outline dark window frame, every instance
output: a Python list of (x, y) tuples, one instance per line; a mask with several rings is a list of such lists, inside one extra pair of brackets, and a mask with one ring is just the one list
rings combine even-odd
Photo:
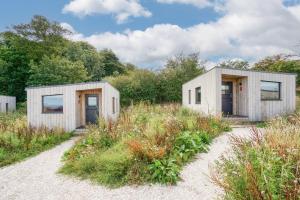
[(114, 115), (116, 112), (115, 104), (116, 100), (115, 97), (112, 97), (112, 111)]
[(278, 91), (276, 91), (279, 95), (278, 94), (278, 98), (262, 98), (262, 92), (264, 91), (268, 91), (273, 92), (275, 91), (267, 90), (262, 90), (261, 85), (260, 84), (260, 91), (261, 97), (261, 101), (280, 101), (282, 100), (281, 97), (282, 83), (277, 81), (271, 81), (261, 80), (260, 83), (261, 84), (264, 82), (275, 83), (279, 84), (278, 85)]
[(62, 105), (62, 111), (56, 112), (45, 112), (44, 109), (44, 97), (55, 96), (62, 96), (62, 100), (63, 98), (63, 94), (54, 94), (52, 95), (42, 95), (42, 114), (63, 114), (64, 112), (64, 105)]
[[(199, 87), (195, 88), (195, 104), (201, 104), (202, 96), (202, 90), (201, 92), (202, 89), (200, 85)], [(198, 99), (198, 91), (200, 91), (200, 99)]]
[(188, 90), (188, 103), (191, 104), (191, 90)]

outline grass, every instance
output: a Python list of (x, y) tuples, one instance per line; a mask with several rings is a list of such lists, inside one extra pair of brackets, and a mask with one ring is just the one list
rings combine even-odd
[(35, 128), (27, 126), (27, 122), (25, 114), (22, 112), (15, 112), (6, 114), (0, 113), (0, 167), (2, 167), (22, 160), (28, 157), (35, 155), (56, 145), (70, 138), (73, 134), (64, 132), (62, 129), (52, 129), (50, 130), (44, 127)]
[(230, 129), (227, 124), (217, 118), (209, 117), (203, 117), (196, 113), (182, 108), (178, 105), (153, 105), (143, 103), (129, 107), (122, 112), (117, 123), (100, 121), (100, 125), (89, 127), (88, 132), (74, 147), (65, 154), (64, 159), (65, 163), (60, 172), (85, 179), (89, 179), (98, 183), (111, 187), (117, 187), (129, 184), (138, 184), (153, 183), (174, 184), (180, 179), (179, 174), (181, 169), (186, 163), (191, 161), (197, 152), (204, 152), (208, 150), (208, 146), (214, 137), (218, 136), (222, 132)]
[(297, 91), (297, 95), (296, 99), (297, 97), (296, 101), (296, 105), (297, 109), (296, 107), (298, 113), (299, 111), (300, 113), (300, 89), (298, 89)]
[(252, 140), (235, 137), (232, 138), (234, 149), (233, 155), (224, 157), (217, 164), (215, 171), (212, 175), (213, 181), (225, 191), (224, 199), (289, 199), (294, 200), (299, 199), (300, 195), (300, 114), (294, 114), (290, 116), (274, 119), (268, 123), (263, 135), (256, 127), (252, 131)]

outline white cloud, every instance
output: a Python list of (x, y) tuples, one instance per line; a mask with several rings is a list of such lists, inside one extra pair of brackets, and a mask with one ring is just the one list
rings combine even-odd
[(190, 4), (197, 7), (201, 8), (209, 6), (213, 5), (212, 4), (210, 0), (158, 0), (156, 1), (160, 3), (171, 4), (175, 3), (186, 4)]
[(166, 59), (174, 55), (182, 52), (186, 54), (190, 53), (199, 52), (202, 59), (219, 59), (242, 58), (251, 61), (267, 56), (280, 53), (293, 53), (294, 48), (300, 41), (300, 22), (298, 12), (295, 12), (296, 7), (286, 7), (281, 0), (251, 0), (247, 1), (233, 0), (228, 0), (221, 6), (224, 15), (214, 22), (202, 23), (187, 28), (183, 28), (177, 25), (165, 24), (161, 24), (155, 25), (144, 30), (127, 30), (123, 32), (115, 33), (108, 32), (87, 36), (77, 33), (73, 36), (75, 40), (85, 40), (99, 49), (106, 48), (112, 49), (123, 61), (145, 66), (161, 65)]
[(117, 23), (122, 23), (126, 22), (129, 18), (130, 17), (149, 17), (152, 15), (151, 12), (144, 8), (139, 2), (139, 0), (72, 0), (69, 4), (65, 5), (63, 9), (63, 13), (67, 13), (69, 12), (75, 14), (76, 16), (83, 17), (88, 15), (101, 14), (112, 14), (116, 17)]

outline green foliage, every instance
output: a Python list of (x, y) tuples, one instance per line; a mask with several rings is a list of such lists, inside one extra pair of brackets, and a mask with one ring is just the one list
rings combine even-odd
[(150, 174), (150, 175), (149, 179), (154, 182), (166, 184), (175, 184), (179, 179), (180, 168), (175, 159), (170, 158), (168, 159), (156, 160), (151, 164), (148, 166), (148, 170)]
[(31, 68), (30, 71), (30, 77), (27, 84), (32, 86), (39, 85), (51, 85), (56, 84), (73, 83), (86, 81), (88, 79), (87, 72), (82, 63), (78, 61), (76, 62), (72, 62), (64, 58), (56, 57), (49, 58), (51, 57), (44, 56), (40, 63), (37, 66), (34, 62), (30, 63)]
[(280, 118), (270, 121), (262, 135), (257, 129), (253, 129), (251, 140), (245, 138), (243, 139), (235, 137), (232, 139), (234, 150), (233, 155), (224, 157), (221, 161), (217, 163), (217, 167), (215, 172), (212, 177), (215, 183), (225, 190), (225, 199), (299, 199), (300, 183), (299, 181), (300, 175), (299, 169), (300, 165), (299, 161), (300, 139), (300, 116), (296, 114), (285, 118)]
[(279, 72), (294, 73), (298, 75), (297, 78), (297, 84), (299, 87), (300, 83), (300, 61), (298, 60), (290, 60), (288, 55), (274, 55), (276, 56), (267, 57), (264, 59), (255, 64), (254, 68), (252, 69), (256, 70), (274, 72)]
[(159, 102), (180, 102), (182, 97), (182, 85), (186, 82), (196, 77), (204, 72), (204, 66), (200, 62), (199, 58), (197, 54), (193, 54), (188, 56), (179, 55), (172, 59), (169, 59), (165, 67), (158, 75), (159, 84), (158, 89), (160, 95), (159, 98)]
[(37, 128), (27, 127), (27, 121), (24, 113), (20, 112), (16, 112), (14, 113), (4, 114), (0, 114), (0, 167), (11, 164), (18, 161), (22, 160), (30, 156), (35, 155), (56, 145), (70, 138), (72, 135), (71, 133), (67, 133), (62, 130), (58, 129), (49, 130), (43, 127)]
[(244, 69), (245, 70), (250, 68), (250, 66), (248, 62), (243, 60), (227, 60), (229, 61), (224, 61), (217, 65), (217, 67), (229, 68), (238, 69), (242, 69), (242, 70)]
[(157, 84), (157, 79), (156, 74), (148, 70), (135, 69), (137, 70), (131, 70), (129, 71), (125, 74), (117, 76), (111, 77), (106, 78), (111, 84), (119, 90), (122, 97), (120, 100), (122, 105), (130, 105), (131, 102), (136, 103), (143, 101), (155, 102), (159, 94), (158, 95)]
[(73, 148), (66, 153), (64, 158), (65, 162), (61, 172), (67, 174), (90, 179), (107, 186), (116, 187), (127, 184), (142, 184), (146, 182), (169, 184), (174, 184), (180, 179), (179, 174), (180, 170), (184, 164), (191, 160), (196, 153), (206, 151), (211, 140), (226, 128), (222, 121), (208, 117), (201, 117), (201, 121), (199, 124), (199, 114), (182, 108), (178, 105), (154, 105), (141, 103), (136, 105), (128, 107), (121, 115), (116, 123), (110, 122), (100, 121), (99, 125), (89, 127), (88, 132)]

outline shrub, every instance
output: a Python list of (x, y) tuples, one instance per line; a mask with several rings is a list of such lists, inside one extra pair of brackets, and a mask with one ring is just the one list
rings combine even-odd
[(299, 199), (300, 193), (300, 144), (300, 119), (299, 115), (293, 115), (287, 118), (278, 118), (269, 122), (263, 135), (255, 127), (252, 131), (252, 140), (233, 137), (232, 140), (234, 148), (233, 155), (224, 158), (217, 165), (215, 172), (212, 177), (216, 184), (225, 189), (225, 199)]
[(180, 168), (175, 159), (170, 158), (168, 159), (156, 160), (151, 164), (149, 165), (148, 170), (150, 175), (149, 178), (152, 182), (155, 182), (167, 184), (172, 184), (176, 183), (179, 178), (179, 176)]
[(141, 184), (147, 182), (155, 182), (167, 184), (172, 184), (179, 180), (179, 171), (184, 164), (192, 159), (195, 154), (199, 152), (206, 151), (208, 145), (214, 137), (224, 131), (228, 127), (221, 120), (210, 117), (201, 117), (202, 123), (208, 125), (202, 127), (196, 122), (200, 114), (182, 108), (176, 104), (154, 105), (147, 103), (142, 103), (128, 107), (122, 111), (120, 116), (117, 122), (106, 122), (102, 121), (96, 126), (90, 126), (86, 135), (70, 150), (65, 155), (65, 164), (61, 171), (63, 173), (91, 179), (108, 186), (114, 187), (126, 184)]
[(0, 167), (19, 161), (25, 158), (36, 154), (44, 150), (48, 149), (61, 142), (71, 137), (72, 135), (71, 133), (67, 133), (61, 129), (48, 129), (45, 127), (34, 128), (27, 125), (27, 120), (23, 113), (18, 112), (13, 113), (5, 114), (0, 114)]

